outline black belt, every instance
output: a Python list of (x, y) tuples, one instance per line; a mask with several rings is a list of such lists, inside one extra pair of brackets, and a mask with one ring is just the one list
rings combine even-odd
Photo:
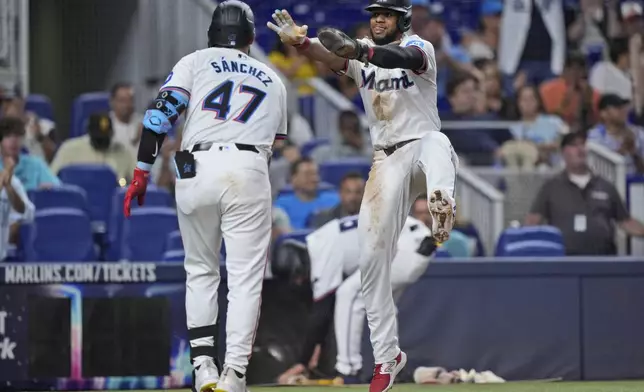
[(396, 144), (387, 148), (382, 149), (385, 153), (388, 156), (392, 155), (394, 152), (411, 142), (418, 140), (419, 139), (410, 139)]
[[(190, 153), (201, 151), (207, 151), (211, 148), (214, 143), (212, 142), (205, 143), (199, 143), (194, 145)], [(241, 151), (248, 151), (256, 153), (259, 153), (259, 150), (253, 145), (244, 144), (238, 143), (234, 143), (237, 149)], [(219, 146), (220, 151), (224, 149), (224, 146)]]

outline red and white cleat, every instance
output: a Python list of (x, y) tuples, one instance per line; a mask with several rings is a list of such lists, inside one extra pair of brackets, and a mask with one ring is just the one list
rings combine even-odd
[(395, 378), (404, 367), (407, 361), (407, 356), (402, 350), (394, 360), (380, 364), (376, 364), (370, 386), (369, 392), (385, 392), (391, 390), (394, 382)]

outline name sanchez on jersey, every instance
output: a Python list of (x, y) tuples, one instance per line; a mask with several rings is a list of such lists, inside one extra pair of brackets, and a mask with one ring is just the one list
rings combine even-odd
[(253, 66), (248, 64), (244, 62), (239, 62), (232, 60), (223, 59), (219, 61), (215, 61), (211, 62), (211, 65), (217, 73), (241, 73), (250, 75), (256, 78), (266, 86), (267, 86), (273, 82), (272, 78), (262, 71)]

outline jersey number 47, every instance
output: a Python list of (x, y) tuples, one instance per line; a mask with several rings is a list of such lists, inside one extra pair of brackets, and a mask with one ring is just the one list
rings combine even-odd
[[(223, 121), (227, 120), (231, 110), (231, 102), (234, 92), (234, 81), (227, 80), (213, 89), (206, 97), (203, 102), (202, 109), (208, 111), (212, 111), (216, 113), (216, 118)], [(250, 120), (253, 115), (261, 105), (267, 94), (263, 91), (248, 85), (240, 84), (237, 94), (248, 94), (250, 97), (249, 101), (237, 116), (233, 120), (237, 122), (244, 123)]]

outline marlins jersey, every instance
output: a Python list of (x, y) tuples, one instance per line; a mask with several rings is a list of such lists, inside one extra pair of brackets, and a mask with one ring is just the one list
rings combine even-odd
[[(407, 140), (421, 138), (430, 131), (439, 131), (441, 127), (437, 106), (436, 63), (435, 54), (432, 44), (415, 35), (405, 35), (399, 45), (404, 47), (413, 46), (423, 53), (425, 60), (425, 64), (420, 70), (386, 69), (380, 68), (372, 64), (367, 65), (357, 60), (348, 60), (345, 65), (346, 69), (341, 71), (353, 79), (359, 88), (368, 119), (372, 142), (376, 150), (386, 148)], [(370, 46), (375, 46), (374, 42), (367, 38), (358, 40)]]
[(177, 90), (188, 95), (189, 99), (182, 139), (182, 149), (187, 149), (198, 143), (210, 142), (221, 143), (241, 143), (270, 148), (276, 138), (285, 138), (287, 130), (287, 99), (285, 86), (279, 77), (266, 65), (235, 49), (223, 48), (210, 48), (194, 52), (182, 58), (175, 66), (160, 90)]
[[(358, 234), (358, 215), (356, 215), (330, 221), (307, 236), (306, 240), (311, 263), (311, 281), (313, 285), (313, 300), (318, 300), (337, 289), (346, 277), (354, 273), (358, 268), (359, 251), (360, 253)], [(424, 238), (431, 235), (431, 231), (420, 221), (412, 217), (408, 217), (399, 238), (398, 249), (415, 252)], [(396, 268), (396, 259), (395, 257), (392, 268)]]

